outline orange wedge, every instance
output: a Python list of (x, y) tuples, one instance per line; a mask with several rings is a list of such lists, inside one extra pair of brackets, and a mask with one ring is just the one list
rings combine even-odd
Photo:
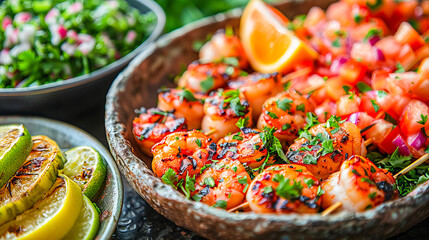
[(318, 57), (318, 53), (304, 42), (295, 36), (294, 32), (287, 29), (286, 25), (289, 20), (277, 10), (260, 0), (251, 0), (245, 9), (241, 18), (240, 29), (240, 37), (247, 55), (252, 66), (256, 71), (265, 73), (282, 72), (288, 72), (292, 70), (294, 63), (304, 60), (314, 59)]

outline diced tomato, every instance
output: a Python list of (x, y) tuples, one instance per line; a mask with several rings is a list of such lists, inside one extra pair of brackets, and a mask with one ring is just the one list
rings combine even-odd
[(394, 36), (397, 41), (402, 44), (407, 44), (414, 50), (416, 50), (421, 47), (425, 45), (425, 43), (423, 39), (417, 31), (407, 22), (402, 22), (400, 26)]
[(300, 61), (295, 64), (294, 69), (295, 71), (308, 68), (311, 69), (312, 72), (314, 68), (314, 62), (311, 60), (303, 60), (305, 61)]
[(337, 115), (337, 108), (336, 103), (327, 99), (323, 103), (319, 105), (315, 108), (314, 113), (317, 115), (320, 122), (326, 122), (328, 118), (329, 119), (331, 115)]
[(429, 117), (429, 106), (423, 102), (418, 100), (411, 100), (406, 106), (400, 118), (400, 126), (405, 135), (410, 136), (419, 132), (423, 127), (429, 134), (429, 120), (425, 122), (423, 118)]
[(362, 80), (366, 73), (366, 66), (361, 63), (350, 60), (351, 61), (347, 61), (345, 64), (344, 63), (340, 69), (339, 74), (340, 79), (351, 84), (355, 85), (358, 81)]
[(349, 115), (355, 112), (358, 112), (359, 110), (360, 101), (359, 97), (355, 96), (347, 95), (345, 95), (341, 97), (340, 98), (337, 102), (337, 115), (344, 117)]
[(427, 57), (429, 57), (429, 45), (427, 44), (425, 45), (420, 48), (415, 52), (416, 56), (418, 62), (422, 60)]
[(417, 62), (417, 57), (415, 53), (411, 47), (407, 44), (406, 44), (404, 45), (403, 45), (397, 57), (397, 59), (401, 65), (402, 65), (405, 70), (410, 70)]
[(342, 24), (341, 25), (346, 27), (352, 24), (353, 19), (350, 18), (349, 15), (345, 15), (344, 13), (350, 13), (351, 11), (351, 7), (349, 4), (342, 2), (335, 2), (330, 5), (326, 11), (326, 15), (328, 20), (335, 20)]
[(389, 76), (389, 74), (390, 72), (383, 70), (377, 70), (372, 73), (371, 82), (372, 88), (375, 90), (386, 90), (387, 88), (387, 79)]
[(423, 79), (419, 73), (413, 72), (405, 72), (403, 73), (394, 73), (390, 74), (388, 80), (389, 82), (388, 87), (391, 92), (398, 92), (398, 89), (393, 87), (393, 84), (397, 86), (402, 89), (403, 93), (408, 95), (414, 98), (420, 99), (424, 101), (429, 101), (429, 82), (427, 79)]
[(356, 61), (366, 65), (370, 69), (375, 67), (379, 61), (379, 60), (376, 54), (376, 49), (368, 43), (359, 42), (354, 44), (353, 45), (351, 52), (351, 58)]
[(420, 74), (423, 79), (429, 79), (429, 57), (428, 57), (424, 59), (421, 63), (418, 69), (418, 73)]
[(386, 59), (386, 61), (391, 62), (389, 63), (393, 65), (396, 64), (396, 59), (402, 47), (400, 43), (396, 41), (396, 39), (392, 36), (388, 36), (384, 38), (383, 38), (375, 44), (376, 47), (382, 51)]
[(377, 91), (368, 91), (363, 94), (361, 98), (360, 109), (361, 111), (365, 112), (369, 115), (373, 117), (376, 117), (381, 109), (379, 102), (377, 100)]
[(352, 86), (349, 84), (336, 77), (326, 80), (326, 86), (325, 84), (327, 94), (329, 97), (335, 101), (337, 101), (341, 98), (340, 97), (346, 94), (344, 89), (343, 86), (346, 86), (346, 88), (352, 89)]
[(418, 2), (415, 0), (408, 0), (406, 1), (402, 1), (397, 3), (395, 9), (391, 18), (389, 22), (391, 29), (397, 29), (400, 25), (401, 23), (406, 21), (413, 17), (415, 14), (415, 10), (418, 6)]
[(363, 23), (353, 28), (353, 29), (350, 33), (351, 38), (355, 41), (362, 41), (368, 33), (370, 31), (373, 29), (377, 29), (381, 31), (381, 35), (384, 36), (388, 33), (388, 29), (383, 21), (379, 19), (375, 18), (371, 18), (370, 22)]
[(369, 126), (373, 123), (375, 119), (367, 114), (366, 112), (358, 112), (351, 114), (347, 120), (357, 125), (360, 130), (362, 130)]
[(411, 100), (412, 99), (407, 96), (401, 95), (389, 94), (387, 97), (390, 102), (392, 103), (391, 106), (390, 110), (392, 110), (397, 116), (401, 116), (402, 113), (404, 109)]
[(312, 7), (308, 13), (303, 25), (306, 28), (313, 34), (319, 31), (321, 28), (326, 22), (326, 18), (325, 13), (321, 8), (317, 7)]
[(379, 119), (374, 122), (376, 124), (362, 134), (368, 138), (366, 139), (373, 139), (373, 142), (378, 145), (379, 144), (383, 142), (383, 141), (389, 134), (392, 130), (394, 126), (393, 124), (383, 119)]
[(393, 153), (396, 149), (397, 147), (392, 143), (393, 139), (395, 139), (397, 135), (401, 133), (401, 131), (399, 127), (398, 126), (394, 126), (393, 130), (378, 144), (378, 147), (382, 149), (385, 152), (389, 154)]

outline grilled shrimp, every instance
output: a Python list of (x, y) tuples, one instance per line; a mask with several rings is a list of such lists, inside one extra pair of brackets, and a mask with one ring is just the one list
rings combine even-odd
[(257, 129), (246, 128), (242, 128), (240, 132), (226, 136), (218, 141), (217, 158), (222, 159), (227, 158), (235, 160), (239, 160), (243, 165), (248, 166), (253, 169), (260, 167), (265, 161), (268, 156), (267, 163), (271, 164), (274, 163), (276, 155), (272, 154), (269, 154), (269, 147), (266, 142), (262, 139), (260, 135), (261, 131)]
[(213, 163), (207, 166), (203, 171), (196, 179), (195, 190), (191, 194), (192, 198), (197, 201), (200, 201), (209, 205), (227, 209), (234, 207), (240, 204), (244, 201), (246, 192), (251, 181), (249, 175), (246, 171), (245, 167), (237, 160), (223, 159), (216, 163)]
[(254, 178), (247, 192), (246, 198), (252, 211), (259, 213), (317, 213), (320, 205), (322, 192), (319, 180), (303, 166), (291, 164), (272, 165)]
[(236, 124), (240, 118), (245, 118), (250, 119), (245, 127), (252, 125), (252, 110), (244, 96), (237, 90), (229, 90), (225, 91), (221, 90), (216, 92), (212, 92), (209, 97), (205, 100), (204, 109), (205, 116), (202, 121), (202, 129), (205, 133), (211, 130), (217, 130), (210, 136), (216, 141), (227, 134), (238, 132), (239, 129)]
[(290, 146), (286, 155), (290, 162), (296, 164), (305, 166), (312, 173), (318, 178), (325, 179), (331, 174), (338, 171), (343, 161), (344, 161), (353, 155), (361, 155), (366, 156), (366, 150), (363, 139), (357, 126), (350, 122), (338, 123), (334, 117), (331, 117), (328, 121), (328, 123), (334, 123), (327, 127), (327, 124), (319, 124), (302, 133), (300, 138), (298, 139)]
[(235, 67), (227, 64), (221, 63), (210, 63), (202, 64), (198, 62), (194, 62), (189, 65), (187, 69), (179, 80), (178, 86), (182, 88), (186, 88), (194, 92), (208, 93), (219, 88), (227, 86), (227, 81), (238, 78), (242, 71)]
[(303, 128), (306, 122), (305, 118), (307, 112), (313, 112), (313, 106), (309, 100), (295, 91), (287, 91), (279, 94), (266, 100), (262, 108), (262, 112), (259, 118), (257, 125), (259, 129), (263, 129), (265, 127), (276, 128), (275, 136), (280, 140), (286, 142), (292, 141), (298, 137), (298, 131)]
[(342, 202), (342, 208), (349, 211), (359, 212), (373, 208), (386, 201), (394, 199), (398, 196), (398, 192), (395, 186), (395, 181), (390, 172), (386, 170), (378, 168), (369, 160), (361, 156), (353, 155), (341, 165), (340, 171), (333, 174), (321, 185), (325, 193), (322, 198), (322, 207), (327, 208), (337, 202)]
[(201, 62), (209, 63), (210, 62), (219, 62), (225, 59), (230, 58), (236, 58), (238, 63), (238, 67), (245, 70), (248, 66), (248, 61), (244, 51), (244, 49), (240, 40), (238, 37), (233, 35), (234, 34), (225, 33), (225, 31), (218, 31), (211, 39), (211, 40), (204, 44), (200, 50), (199, 54)]
[(174, 115), (180, 118), (185, 118), (189, 130), (194, 129), (201, 129), (201, 122), (204, 115), (203, 107), (204, 95), (196, 93), (195, 94), (190, 91), (186, 89), (163, 89), (158, 96), (158, 108), (165, 111), (169, 111), (174, 112)]
[(153, 146), (152, 151), (153, 155), (152, 168), (156, 176), (161, 177), (171, 168), (177, 176), (177, 181), (184, 179), (188, 176), (192, 177), (196, 174), (200, 173), (201, 168), (212, 159), (216, 151), (217, 146), (210, 138), (200, 131), (193, 130), (186, 132), (180, 132), (172, 133), (167, 136), (160, 142)]
[(268, 98), (272, 97), (282, 91), (281, 74), (277, 73), (267, 74), (258, 73), (254, 73), (247, 76), (243, 76), (234, 81), (230, 81), (228, 84), (229, 87), (233, 89), (239, 89), (243, 94), (249, 103), (252, 108), (253, 114), (253, 118), (256, 122), (258, 118), (262, 111), (262, 105)]
[(184, 118), (178, 118), (170, 112), (162, 111), (156, 108), (146, 109), (142, 108), (140, 111), (140, 115), (133, 120), (133, 134), (137, 143), (142, 151), (147, 155), (151, 156), (151, 150), (152, 146), (161, 141), (164, 137), (173, 132), (186, 131), (187, 127), (186, 122)]

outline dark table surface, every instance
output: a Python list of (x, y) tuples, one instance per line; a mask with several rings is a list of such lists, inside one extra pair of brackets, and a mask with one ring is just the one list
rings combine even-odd
[[(192, 232), (178, 226), (159, 214), (148, 205), (130, 186), (127, 181), (123, 177), (124, 189), (124, 198), (122, 212), (115, 234), (111, 237), (114, 239), (160, 239), (171, 240), (175, 239), (198, 240), (203, 238)], [(94, 109), (66, 121), (67, 122), (81, 128), (91, 134), (95, 137), (108, 148), (104, 126), (104, 106), (100, 106)], [(392, 240), (429, 239), (429, 218), (426, 219), (409, 230), (392, 238)]]

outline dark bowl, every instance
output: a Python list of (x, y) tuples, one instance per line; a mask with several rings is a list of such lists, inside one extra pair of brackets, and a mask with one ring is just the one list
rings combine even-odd
[(92, 147), (98, 151), (107, 164), (107, 170), (106, 179), (99, 192), (92, 201), (96, 203), (100, 210), (100, 226), (95, 239), (110, 239), (115, 230), (121, 212), (123, 196), (123, 187), (120, 173), (112, 157), (106, 148), (92, 136), (80, 129), (71, 125), (62, 122), (38, 117), (24, 117), (14, 116), (10, 117), (0, 117), (0, 125), (7, 124), (24, 124), (29, 131), (31, 135), (45, 135), (57, 142), (60, 147), (63, 151), (78, 146), (86, 145)]
[[(429, 215), (429, 182), (424, 183), (406, 197), (393, 201), (387, 202), (374, 209), (359, 213), (342, 212), (323, 217), (319, 214), (287, 214), (283, 215), (248, 213), (232, 213), (219, 209), (212, 208), (202, 203), (188, 200), (180, 193), (154, 176), (150, 166), (152, 158), (145, 156), (139, 149), (132, 135), (132, 121), (135, 116), (134, 109), (156, 106), (157, 97), (157, 89), (163, 86), (174, 86), (171, 76), (180, 73), (182, 67), (197, 59), (198, 55), (192, 48), (192, 43), (197, 40), (205, 40), (208, 33), (213, 33), (218, 29), (229, 25), (238, 29), (241, 10), (235, 10), (226, 14), (221, 14), (193, 23), (162, 37), (143, 52), (122, 72), (114, 82), (107, 96), (105, 125), (111, 151), (121, 171), (134, 189), (158, 212), (179, 225), (210, 239), (334, 239), (342, 238), (353, 239), (382, 239), (403, 232)], [(305, 13), (314, 5), (325, 7), (333, 0), (309, 0), (307, 1), (290, 1), (282, 3), (278, 7), (289, 17)]]
[(137, 9), (142, 13), (153, 12), (156, 16), (157, 20), (153, 30), (149, 37), (133, 51), (120, 59), (108, 65), (89, 74), (84, 75), (66, 80), (33, 87), (6, 89), (0, 87), (0, 114), (15, 114), (38, 115), (50, 117), (65, 120), (71, 116), (81, 113), (96, 106), (102, 106), (105, 100), (105, 96), (111, 83), (122, 70), (126, 67), (128, 63), (152, 42), (160, 36), (163, 30), (165, 23), (165, 14), (160, 6), (155, 2), (151, 0), (126, 0), (129, 4)]

